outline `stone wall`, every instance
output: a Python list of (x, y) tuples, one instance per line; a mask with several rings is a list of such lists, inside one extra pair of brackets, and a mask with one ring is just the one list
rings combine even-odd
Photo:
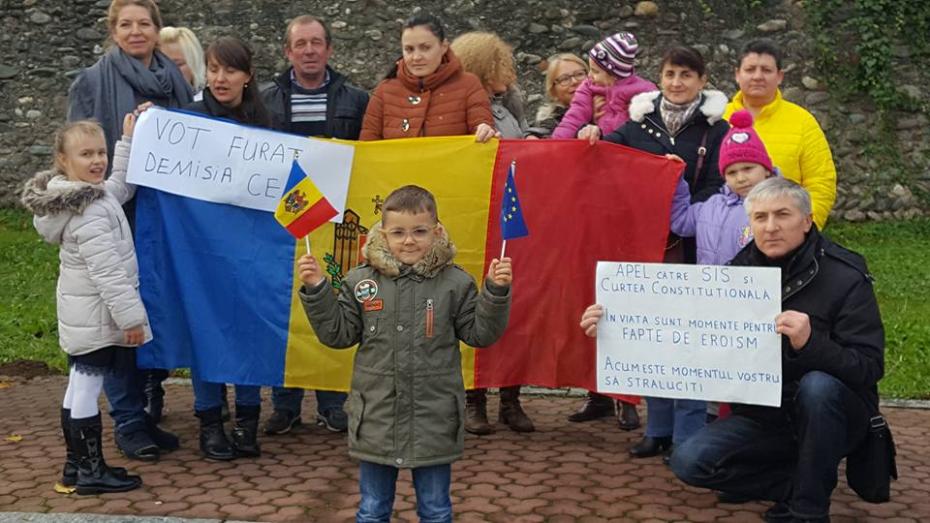
[[(803, 11), (798, 2), (769, 0), (761, 9), (745, 7), (759, 2), (716, 0), (661, 0), (654, 2), (591, 0), (426, 0), (418, 1), (354, 0), (282, 2), (278, 0), (160, 0), (166, 24), (191, 26), (205, 45), (218, 35), (235, 34), (251, 42), (257, 54), (261, 81), (286, 66), (281, 50), (281, 34), (288, 18), (305, 13), (321, 15), (331, 23), (336, 50), (332, 64), (364, 88), (372, 88), (399, 53), (399, 28), (402, 20), (418, 9), (430, 10), (445, 18), (450, 36), (474, 29), (494, 31), (513, 44), (519, 67), (519, 82), (528, 96), (531, 115), (541, 101), (543, 58), (559, 51), (584, 52), (602, 36), (620, 29), (633, 31), (641, 42), (640, 74), (655, 79), (658, 59), (663, 49), (678, 42), (696, 46), (710, 63), (711, 85), (732, 95), (736, 88), (732, 73), (738, 50), (747, 39), (764, 35), (780, 41), (787, 54), (784, 96), (809, 108), (827, 132), (838, 167), (839, 195), (833, 217), (854, 220), (917, 216), (927, 211), (926, 199), (913, 196), (930, 190), (930, 135), (925, 114), (902, 115), (896, 120), (898, 144), (907, 171), (903, 176), (875, 159), (872, 148), (878, 117), (869, 103), (845, 103), (827, 89), (814, 68), (813, 42), (805, 30)], [(0, 205), (11, 205), (20, 181), (51, 162), (52, 133), (65, 116), (68, 85), (81, 68), (91, 65), (104, 50), (106, 0), (0, 0)], [(893, 50), (902, 70), (902, 89), (928, 102), (928, 93), (906, 66), (910, 59), (906, 48)]]

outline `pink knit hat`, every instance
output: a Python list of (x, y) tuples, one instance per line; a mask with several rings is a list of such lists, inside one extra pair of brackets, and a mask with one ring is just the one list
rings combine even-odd
[(621, 32), (608, 37), (595, 45), (589, 52), (589, 56), (600, 67), (610, 74), (621, 79), (629, 77), (634, 72), (634, 63), (638, 48), (638, 44), (634, 35), (628, 32)]
[(735, 163), (744, 162), (760, 164), (770, 172), (774, 172), (774, 168), (765, 146), (752, 126), (753, 118), (750, 112), (746, 110), (741, 110), (732, 114), (729, 121), (731, 127), (720, 146), (719, 157), (719, 170), (722, 177), (725, 172), (726, 168)]

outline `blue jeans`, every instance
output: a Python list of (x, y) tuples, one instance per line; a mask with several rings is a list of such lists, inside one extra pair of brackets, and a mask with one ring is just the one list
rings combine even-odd
[[(204, 381), (198, 378), (196, 373), (192, 373), (192, 382), (194, 393), (194, 407), (195, 411), (204, 411), (216, 408), (221, 408), (223, 401), (223, 390), (224, 384)], [(260, 390), (260, 386), (242, 385), (235, 385), (235, 404), (243, 406), (260, 406), (261, 402)]]
[[(361, 498), (356, 518), (356, 523), (374, 523), (389, 522), (392, 514), (398, 468), (365, 461), (361, 461), (359, 482)], [(438, 465), (411, 469), (416, 496), (417, 513), (422, 523), (452, 523), (452, 507), (450, 495), (451, 464)]]
[(646, 437), (672, 437), (673, 443), (676, 447), (690, 438), (704, 426), (706, 421), (706, 402), (697, 400), (673, 399), (646, 397), (647, 407), (647, 422), (645, 432)]
[(753, 498), (787, 503), (796, 519), (818, 519), (829, 515), (830, 495), (837, 484), (837, 469), (840, 461), (862, 442), (868, 428), (869, 410), (865, 402), (837, 378), (821, 371), (811, 371), (803, 376), (793, 402), (781, 408), (787, 413), (786, 422), (780, 425), (736, 414), (707, 426), (674, 451), (670, 464), (673, 471), (684, 483)]
[(144, 371), (138, 369), (133, 365), (133, 369), (118, 373), (106, 373), (104, 380), (104, 388), (110, 407), (110, 414), (114, 421), (115, 430), (123, 434), (129, 434), (138, 430), (142, 430), (146, 428), (144, 387), (145, 379)]
[[(285, 410), (296, 416), (301, 415), (301, 406), (305, 392), (302, 388), (273, 387), (272, 392), (272, 401), (274, 410)], [(320, 414), (322, 414), (329, 410), (343, 410), (343, 406), (347, 398), (347, 394), (342, 392), (320, 390), (316, 390), (317, 409)]]

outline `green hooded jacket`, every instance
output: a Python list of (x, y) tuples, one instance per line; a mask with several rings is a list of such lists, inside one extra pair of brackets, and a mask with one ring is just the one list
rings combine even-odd
[(313, 288), (301, 287), (300, 297), (313, 329), (323, 344), (335, 348), (349, 348), (358, 344), (347, 408), (349, 416), (349, 455), (356, 459), (403, 468), (421, 467), (450, 463), (461, 457), (464, 447), (464, 388), (459, 340), (473, 347), (486, 347), (498, 340), (505, 330), (509, 315), (510, 289), (485, 281), (483, 292), (479, 293), (472, 277), (453, 262), (455, 247), (444, 233), (435, 242), (425, 257), (413, 266), (404, 266), (391, 254), (378, 224), (371, 231), (365, 249), (367, 263), (352, 269), (345, 278), (338, 296), (326, 281)]

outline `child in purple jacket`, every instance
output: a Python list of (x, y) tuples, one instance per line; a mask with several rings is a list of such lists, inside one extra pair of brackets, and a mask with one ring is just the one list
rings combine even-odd
[(726, 183), (717, 194), (702, 202), (690, 204), (690, 193), (686, 181), (680, 180), (673, 200), (671, 222), (671, 231), (682, 237), (696, 237), (697, 249), (697, 264), (722, 265), (727, 263), (752, 239), (748, 217), (743, 206), (743, 199), (755, 185), (767, 178), (777, 174), (764, 145), (752, 127), (753, 119), (749, 111), (741, 110), (732, 115), (729, 122), (731, 126), (719, 149), (719, 170), (724, 175)]
[(576, 138), (579, 130), (595, 120), (594, 96), (603, 96), (605, 100), (604, 113), (596, 122), (603, 136), (613, 131), (625, 123), (629, 118), (629, 103), (634, 96), (643, 92), (654, 91), (658, 88), (653, 83), (634, 74), (634, 60), (638, 50), (638, 44), (633, 34), (626, 32), (621, 32), (609, 37), (595, 45), (589, 52), (589, 75), (574, 93), (570, 106), (557, 128), (552, 133), (552, 138)]

